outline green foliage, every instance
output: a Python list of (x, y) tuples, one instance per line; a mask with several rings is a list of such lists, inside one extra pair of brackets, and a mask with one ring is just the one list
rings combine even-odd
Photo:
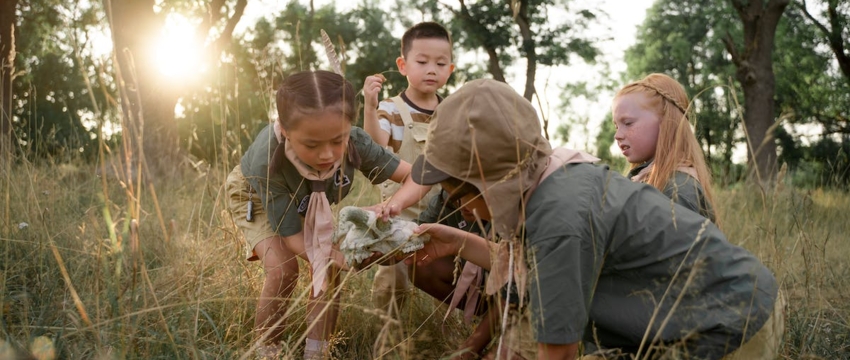
[(89, 40), (91, 33), (103, 30), (97, 14), (99, 10), (96, 6), (80, 7), (56, 1), (29, 1), (21, 4), (21, 16), (15, 33), (17, 54), (15, 61), (17, 75), (13, 84), (13, 117), (17, 119), (13, 124), (14, 131), (24, 152), (34, 159), (48, 158), (63, 161), (80, 158), (94, 159), (97, 155), (98, 122), (111, 118), (110, 112), (97, 110), (107, 108), (107, 97), (114, 96), (114, 88), (103, 81), (94, 81), (102, 75), (93, 55), (94, 49)]
[(383, 74), (387, 80), (383, 85), (379, 100), (397, 95), (406, 89), (408, 84), (406, 78), (397, 71), (396, 59), (400, 56), (401, 38), (393, 36), (390, 29), (396, 22), (393, 14), (386, 11), (374, 3), (364, 2), (350, 13), (351, 17), (361, 19), (356, 35), (352, 43), (347, 44), (353, 54), (353, 62), (349, 62), (346, 68), (346, 77), (354, 84), (356, 89), (362, 89), (363, 82), (367, 76), (377, 73)]
[[(743, 93), (734, 79), (735, 70), (723, 47), (722, 38), (728, 35), (734, 38), (740, 37), (740, 26), (728, 2), (664, 1), (654, 3), (639, 31), (638, 42), (626, 52), (629, 82), (652, 72), (661, 72), (672, 76), (684, 85), (692, 100), (692, 106), (697, 114), (695, 128), (707, 157), (713, 161), (714, 172), (722, 185), (741, 178), (731, 161), (734, 146), (744, 140), (740, 131), (743, 117), (739, 110)], [(776, 112), (785, 125), (814, 124), (823, 127), (825, 135), (846, 130), (850, 113), (850, 88), (837, 71), (832, 55), (819, 36), (818, 30), (806, 21), (798, 9), (791, 6), (780, 23), (777, 32), (785, 35), (777, 37), (773, 59), (776, 82)], [(775, 134), (781, 149), (780, 162), (787, 163), (793, 173), (801, 163), (811, 161), (823, 164), (831, 158), (813, 158), (818, 152), (809, 151), (780, 127)], [(824, 174), (826, 178), (845, 179), (828, 174)]]
[(707, 157), (721, 162), (715, 175), (724, 183), (731, 179), (732, 153), (735, 143), (742, 141), (737, 134), (740, 128), (738, 104), (742, 102), (742, 92), (737, 90), (738, 99), (732, 96), (731, 82), (736, 70), (728, 59), (721, 38), (729, 34), (736, 38), (741, 26), (736, 21), (734, 11), (727, 2), (677, 1), (657, 1), (648, 11), (646, 19), (639, 29), (636, 43), (626, 51), (625, 58), (628, 66), (627, 81), (633, 81), (654, 72), (666, 73), (681, 82), (692, 101), (691, 107), (696, 116), (692, 121), (697, 136)]

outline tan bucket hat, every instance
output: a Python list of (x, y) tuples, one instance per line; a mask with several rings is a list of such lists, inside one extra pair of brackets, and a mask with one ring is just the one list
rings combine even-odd
[(491, 226), (504, 239), (512, 239), (522, 221), (520, 217), (523, 195), (532, 185), (537, 183), (547, 164), (547, 158), (552, 152), (549, 142), (543, 137), (539, 120), (532, 104), (505, 83), (489, 79), (481, 79), (468, 82), (456, 92), (446, 98), (436, 109), (431, 119), (424, 154), (419, 156), (413, 166), (412, 175), (415, 182), (427, 185), (434, 184), (452, 177), (472, 184), (482, 193), (492, 215)]

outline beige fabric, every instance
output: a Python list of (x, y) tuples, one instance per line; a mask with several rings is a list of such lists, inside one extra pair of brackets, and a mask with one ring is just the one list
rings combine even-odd
[[(512, 241), (521, 222), (521, 209), (525, 192), (540, 179), (552, 150), (549, 143), (542, 135), (539, 119), (532, 105), (507, 84), (491, 79), (481, 79), (468, 82), (438, 106), (431, 120), (425, 150), (425, 160), (440, 171), (476, 186), (490, 208), (492, 230), (503, 239)], [(508, 266), (498, 260), (510, 257), (508, 246), (501, 246), (499, 254), (491, 258), (495, 260), (491, 267), (498, 274), (506, 274)], [(491, 294), (501, 287), (507, 276), (489, 276), (497, 281), (488, 280), (487, 292)], [(522, 246), (513, 246), (516, 263), (515, 269), (523, 269)]]
[[(390, 266), (380, 266), (375, 274), (372, 286), (372, 301), (374, 307), (393, 313), (397, 312), (403, 305), (407, 294), (412, 286), (408, 279), (408, 273), (406, 265), (401, 263)], [(420, 122), (414, 122), (407, 105), (400, 96), (396, 96), (392, 98), (403, 120), (405, 128), (404, 136), (397, 154), (403, 160), (412, 163), (418, 155), (422, 154), (429, 124)], [(421, 212), (427, 208), (429, 199), (438, 193), (440, 187), (436, 184), (424, 198), (417, 203), (403, 210), (399, 216), (404, 219), (416, 220)], [(382, 202), (390, 199), (401, 186), (401, 184), (388, 180), (378, 186), (380, 190)], [(391, 151), (393, 147), (388, 147)]]
[[(403, 160), (412, 163), (423, 151), (427, 137), (428, 127), (428, 123), (414, 122), (412, 118), (407, 104), (398, 96), (392, 98), (392, 99), (400, 113), (405, 125), (404, 137), (401, 146), (396, 154)], [(417, 203), (403, 210), (400, 215), (403, 219), (416, 220), (421, 212), (427, 208), (429, 199), (437, 194), (441, 188), (437, 185), (434, 185), (428, 194)], [(389, 180), (379, 185), (379, 187), (383, 201), (390, 199), (395, 193), (400, 188), (401, 184)]]
[[(481, 79), (468, 82), (439, 105), (433, 115), (430, 123), (424, 158), (437, 169), (477, 187), (490, 207), (492, 217), (491, 226), (503, 239), (512, 239), (517, 228), (522, 194), (540, 177), (552, 148), (543, 136), (537, 114), (531, 103), (519, 95), (507, 84), (491, 79)], [(492, 207), (496, 204), (512, 204), (504, 206)]]
[(408, 277), (408, 269), (406, 264), (401, 262), (396, 264), (388, 266), (379, 266), (374, 276), (372, 287), (371, 299), (374, 307), (385, 311), (390, 314), (396, 315), (403, 306), (406, 301), (407, 296), (412, 287)]
[[(440, 171), (476, 186), (488, 205), (492, 217), (490, 230), (512, 243), (519, 224), (521, 200), (524, 193), (541, 175), (552, 148), (543, 136), (536, 112), (530, 103), (518, 94), (507, 84), (489, 79), (480, 79), (468, 82), (451, 96), (446, 98), (435, 111), (430, 123), (424, 155), (425, 160)], [(508, 264), (498, 260), (510, 257), (507, 253), (508, 246), (502, 246), (500, 252), (495, 256), (487, 286), (487, 293), (492, 294), (505, 283)], [(522, 260), (522, 246), (514, 246), (514, 259)], [(514, 269), (523, 269), (522, 265)]]
[(249, 183), (244, 176), (241, 169), (241, 165), (237, 165), (228, 176), (226, 180), (225, 186), (228, 197), (228, 204), (234, 223), (243, 232), (246, 248), (246, 259), (250, 261), (260, 260), (254, 251), (255, 246), (260, 242), (265, 239), (277, 236), (276, 232), (272, 230), (267, 215), (257, 194), (254, 194), (251, 200), (253, 203), (253, 221), (247, 221), (248, 203), (252, 189)]
[(786, 302), (780, 289), (775, 302), (774, 311), (759, 331), (748, 341), (744, 343), (741, 347), (721, 359), (725, 360), (772, 360), (777, 358), (782, 345), (783, 338), (785, 330), (785, 312)]
[[(558, 169), (569, 163), (591, 163), (601, 160), (593, 156), (580, 151), (559, 147), (554, 150), (547, 160), (547, 163), (540, 177), (527, 191), (522, 202), (527, 203), (537, 186)], [(511, 262), (509, 257), (511, 253), (507, 242), (500, 242), (496, 258), (491, 268), (491, 273), (488, 279), (486, 290), (487, 294), (493, 294), (508, 282), (509, 266)], [(522, 247), (514, 246), (514, 266), (515, 279), (519, 293), (525, 293), (526, 285), (526, 268), (522, 251)], [(520, 220), (520, 224), (524, 224), (524, 216)]]
[(332, 239), (334, 228), (333, 213), (328, 200), (324, 192), (324, 181), (332, 176), (342, 164), (343, 158), (338, 159), (336, 163), (327, 171), (318, 171), (313, 169), (299, 159), (292, 148), (289, 141), (283, 141), (286, 156), (304, 178), (311, 181), (313, 192), (310, 197), (304, 221), (304, 231), (305, 251), (312, 268), (312, 281), (313, 295), (317, 296), (327, 288), (326, 276), (328, 267), (332, 262)]
[[(398, 95), (399, 96), (387, 98), (379, 102), (377, 113), (382, 128), (390, 133), (388, 144), (396, 152), (399, 150), (404, 139), (404, 134), (406, 127), (404, 117), (398, 103), (393, 99), (397, 98), (401, 100), (402, 105), (405, 105), (406, 112), (410, 115), (410, 119), (415, 123), (423, 123), (427, 129), (427, 124), (430, 120), (432, 111), (425, 111), (414, 106), (407, 106), (402, 93)], [(388, 122), (389, 128), (384, 128), (384, 121)]]

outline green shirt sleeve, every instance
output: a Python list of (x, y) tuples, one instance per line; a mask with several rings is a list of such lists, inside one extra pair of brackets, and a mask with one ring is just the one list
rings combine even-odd
[(350, 142), (351, 140), (354, 144), (361, 162), (359, 169), (370, 181), (373, 184), (379, 184), (389, 179), (398, 167), (400, 163), (399, 158), (390, 151), (374, 142), (370, 136), (362, 129), (358, 127), (352, 127)]

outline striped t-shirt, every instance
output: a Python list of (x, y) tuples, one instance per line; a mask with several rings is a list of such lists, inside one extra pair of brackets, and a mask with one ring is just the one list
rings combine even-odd
[[(380, 102), (378, 108), (377, 112), (380, 128), (390, 134), (389, 146), (392, 146), (394, 152), (398, 152), (404, 137), (404, 122), (398, 109), (390, 97)], [(399, 95), (408, 107), (413, 122), (429, 123), (432, 115), (434, 111), (421, 108), (414, 104), (403, 92)], [(438, 96), (438, 102), (442, 102), (442, 98)]]

